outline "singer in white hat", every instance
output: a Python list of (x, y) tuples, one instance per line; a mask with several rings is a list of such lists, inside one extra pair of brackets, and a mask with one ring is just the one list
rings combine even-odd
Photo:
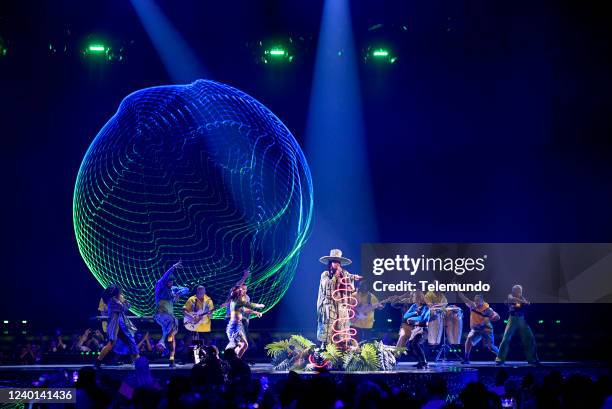
[[(352, 263), (351, 260), (342, 256), (342, 251), (338, 249), (331, 249), (329, 256), (320, 257), (319, 261), (327, 266), (326, 270), (321, 273), (317, 304), (317, 338), (323, 345), (335, 341), (340, 347), (344, 347), (348, 346), (346, 338), (350, 332), (350, 312), (351, 306), (339, 299), (345, 297), (349, 297), (354, 290), (354, 281), (363, 279), (360, 275), (351, 274), (342, 267)], [(343, 335), (336, 335), (334, 340), (334, 334), (345, 334)], [(335, 298), (333, 294), (336, 290)]]

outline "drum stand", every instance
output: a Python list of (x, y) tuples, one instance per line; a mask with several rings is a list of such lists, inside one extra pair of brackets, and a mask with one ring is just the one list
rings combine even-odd
[[(437, 354), (435, 360), (437, 362), (447, 362), (447, 354), (453, 349), (447, 344), (446, 337), (446, 320), (447, 318), (445, 313), (443, 312), (441, 326), (442, 324), (442, 340), (440, 349)], [(452, 352), (455, 358), (460, 360), (461, 358), (456, 352)]]

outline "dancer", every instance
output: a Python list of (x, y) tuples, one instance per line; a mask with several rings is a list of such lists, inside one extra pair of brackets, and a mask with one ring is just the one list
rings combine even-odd
[[(98, 308), (98, 314), (99, 316), (103, 316), (107, 314), (108, 306), (104, 301), (102, 297), (101, 297), (99, 301)], [(108, 320), (108, 318), (106, 319), (102, 319), (100, 322), (103, 335), (107, 333)]]
[(409, 341), (410, 350), (416, 355), (418, 361), (415, 367), (419, 369), (424, 369), (428, 366), (425, 354), (421, 345), (427, 337), (427, 325), (429, 321), (430, 312), (424, 296), (420, 290), (415, 293), (415, 302), (404, 315), (403, 318), (411, 328), (411, 333)]
[[(248, 289), (246, 282), (250, 274), (250, 269), (245, 269), (243, 275), (239, 281), (234, 286), (240, 286), (242, 290), (245, 295), (245, 302), (250, 302), (250, 298), (247, 293)], [(245, 336), (247, 343), (251, 343), (251, 338), (249, 330), (250, 318), (250, 314), (243, 314), (242, 322)], [(229, 307), (231, 296), (231, 290), (230, 295), (222, 307), (227, 307), (226, 318), (229, 320), (231, 313)]]
[(484, 346), (493, 353), (497, 354), (499, 350), (494, 344), (494, 334), (492, 322), (498, 321), (500, 317), (484, 300), (482, 295), (478, 294), (474, 296), (473, 302), (461, 292), (457, 293), (470, 310), (470, 331), (467, 337), (465, 344), (463, 364), (470, 364), (470, 354), (472, 347), (478, 344), (481, 340)]
[[(229, 305), (231, 300), (233, 289), (234, 287), (239, 286), (244, 287), (244, 288), (246, 292), (246, 282), (248, 278), (250, 275), (250, 270), (246, 268), (243, 272), (243, 275), (234, 286), (230, 291), (229, 295), (225, 302), (221, 305), (221, 308), (227, 308), (226, 317), (228, 320), (230, 316), (230, 312)], [(249, 296), (247, 294), (246, 296), (248, 301)]]
[[(414, 301), (414, 292), (408, 292), (396, 297), (396, 300), (391, 303), (391, 308), (399, 309), (401, 313), (401, 317), (404, 316)], [(407, 342), (410, 338), (412, 327), (402, 318), (399, 332), (398, 342), (397, 340), (396, 348), (402, 348), (406, 347)]]
[(104, 290), (102, 298), (107, 307), (108, 323), (107, 330), (108, 342), (102, 349), (95, 362), (94, 367), (99, 368), (103, 360), (110, 351), (115, 349), (117, 353), (122, 354), (130, 353), (135, 361), (139, 356), (138, 347), (134, 339), (136, 328), (126, 315), (129, 307), (129, 303), (124, 298), (120, 287), (114, 284), (112, 284)]
[(536, 365), (541, 365), (537, 355), (535, 339), (532, 331), (525, 319), (525, 308), (530, 305), (529, 301), (524, 298), (522, 286), (517, 284), (513, 286), (511, 292), (508, 296), (506, 303), (509, 309), (509, 316), (502, 340), (496, 360), (496, 365), (504, 365), (508, 354), (511, 339), (515, 332), (518, 330), (528, 363)]
[(174, 362), (176, 346), (175, 336), (178, 330), (178, 321), (174, 315), (174, 303), (181, 296), (188, 294), (189, 288), (174, 286), (174, 279), (173, 272), (183, 264), (179, 261), (167, 270), (157, 283), (155, 289), (155, 295), (157, 307), (157, 312), (154, 317), (155, 321), (162, 327), (162, 336), (156, 346), (157, 351), (162, 351), (166, 349), (165, 341), (170, 344), (169, 359), (169, 366), (174, 368)]
[(243, 314), (253, 314), (259, 317), (263, 316), (261, 312), (254, 310), (264, 308), (265, 305), (245, 301), (247, 296), (242, 286), (234, 286), (232, 290), (229, 304), (230, 314), (230, 318), (227, 324), (226, 333), (229, 342), (225, 349), (234, 349), (238, 357), (241, 358), (248, 348), (248, 341), (244, 330), (243, 319)]
[(322, 343), (322, 347), (331, 342), (348, 347), (348, 343), (357, 344), (353, 337), (357, 331), (350, 328), (350, 320), (353, 314), (352, 309), (357, 303), (355, 298), (351, 295), (354, 290), (354, 281), (363, 279), (358, 275), (351, 274), (342, 267), (352, 263), (351, 260), (342, 256), (342, 251), (338, 249), (332, 249), (329, 256), (320, 257), (319, 261), (327, 265), (327, 269), (321, 273), (317, 304), (317, 339)]
[(201, 285), (196, 288), (196, 294), (192, 296), (188, 299), (183, 307), (184, 317), (184, 324), (187, 329), (193, 333), (193, 339), (202, 340), (205, 344), (208, 340), (204, 339), (204, 334), (207, 334), (211, 332), (211, 318), (214, 307), (213, 301), (206, 293), (205, 287)]

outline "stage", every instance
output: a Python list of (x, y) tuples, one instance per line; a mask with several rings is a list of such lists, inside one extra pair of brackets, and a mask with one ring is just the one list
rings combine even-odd
[[(399, 362), (394, 371), (356, 372), (331, 371), (323, 375), (315, 372), (305, 371), (296, 372), (301, 378), (308, 378), (322, 376), (329, 376), (336, 382), (360, 382), (366, 380), (372, 382), (383, 382), (393, 389), (406, 391), (416, 397), (425, 392), (428, 383), (435, 379), (443, 379), (447, 384), (449, 397), (455, 397), (468, 383), (479, 381), (489, 386), (493, 386), (496, 373), (502, 369), (507, 371), (510, 378), (520, 382), (523, 376), (529, 373), (538, 379), (553, 371), (559, 371), (564, 377), (579, 373), (592, 377), (609, 374), (609, 368), (602, 363), (565, 361), (561, 362), (542, 362), (542, 366), (529, 365), (525, 362), (510, 362), (498, 367), (491, 361), (485, 362), (474, 362), (468, 365), (462, 365), (457, 362), (448, 362), (430, 363), (428, 369), (417, 369), (413, 366), (416, 362)], [(25, 387), (43, 378), (50, 378), (54, 376), (73, 376), (75, 372), (82, 368), (84, 364), (65, 364), (61, 365), (12, 365), (0, 366), (0, 384), (4, 387), (12, 386)], [(173, 377), (189, 377), (193, 364), (178, 364), (172, 369), (166, 364), (154, 363), (149, 366), (154, 377), (164, 382)], [(271, 387), (287, 378), (289, 371), (275, 371), (271, 364), (258, 363), (250, 366), (254, 379), (265, 379)], [(99, 370), (101, 375), (120, 381), (133, 374), (134, 369), (133, 365), (105, 365)]]

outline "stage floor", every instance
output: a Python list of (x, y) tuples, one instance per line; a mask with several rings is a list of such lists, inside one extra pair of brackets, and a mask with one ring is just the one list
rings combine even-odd
[[(503, 366), (497, 366), (494, 361), (474, 361), (466, 365), (460, 363), (456, 361), (436, 362), (430, 362), (428, 369), (418, 369), (414, 367), (417, 362), (398, 362), (395, 371), (353, 372), (331, 371), (331, 373), (359, 374), (394, 373), (412, 373), (455, 372), (459, 370), (471, 370), (498, 368), (517, 369), (537, 368), (524, 361), (507, 361)], [(20, 365), (0, 365), (0, 372), (46, 372), (63, 369), (77, 370), (87, 364), (81, 363), (77, 364)], [(592, 362), (559, 361), (555, 362), (542, 362), (541, 368), (555, 369), (566, 368), (604, 368), (604, 363)], [(161, 371), (180, 372), (191, 369), (194, 364), (176, 364), (174, 368), (169, 368), (168, 363), (150, 363), (151, 370), (157, 372)], [(270, 363), (256, 363), (250, 367), (253, 373), (266, 374), (287, 374), (289, 371), (275, 371)], [(131, 371), (134, 367), (131, 363), (121, 365), (105, 365), (101, 366), (101, 371)], [(302, 374), (312, 374), (312, 371), (297, 371)]]
[[(455, 371), (459, 368), (470, 369), (468, 368), (476, 369), (489, 368), (493, 367), (498, 368), (494, 361), (473, 361), (469, 364), (465, 365), (456, 361), (434, 362), (429, 362), (429, 369), (418, 369), (414, 368), (415, 362), (406, 361), (397, 363), (396, 370), (391, 372), (425, 372), (430, 371), (434, 372)], [(0, 365), (0, 371), (52, 371), (58, 369), (79, 369), (88, 364), (79, 363), (77, 364), (60, 364), (38, 365)], [(551, 362), (542, 362), (542, 367), (551, 368), (601, 367), (605, 364), (599, 362), (557, 361)], [(169, 368), (167, 363), (151, 363), (150, 366), (152, 371), (179, 370), (191, 369), (194, 364), (176, 364), (174, 368)], [(253, 373), (286, 373), (289, 371), (275, 371), (270, 364), (257, 363), (250, 366)], [(507, 361), (501, 368), (535, 368), (531, 365), (524, 361)], [(102, 370), (119, 370), (123, 371), (135, 369), (133, 364), (125, 364), (123, 365), (102, 365)], [(389, 371), (377, 371), (383, 373), (389, 373)], [(301, 371), (305, 373), (312, 373), (309, 371)]]

